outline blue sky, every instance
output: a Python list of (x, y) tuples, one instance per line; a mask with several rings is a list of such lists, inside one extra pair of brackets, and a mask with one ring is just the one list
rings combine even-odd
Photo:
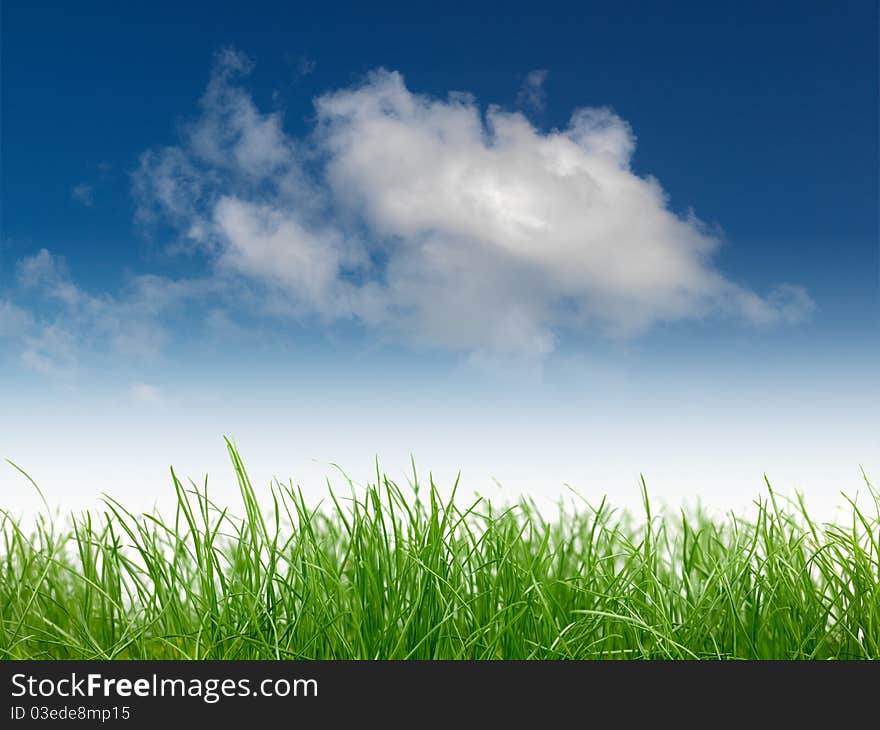
[[(85, 503), (101, 490), (152, 490), (171, 460), (195, 474), (223, 469), (221, 433), (235, 434), (259, 474), (317, 478), (331, 460), (360, 473), (376, 453), (396, 472), (411, 454), (443, 475), (462, 469), (475, 490), (497, 483), (553, 495), (564, 482), (626, 498), (641, 471), (666, 498), (739, 503), (758, 491), (763, 471), (826, 502), (877, 463), (878, 354), (877, 9), (871, 3), (663, 3), (476, 5), (430, 10), (388, 4), (309, 8), (277, 3), (78, 5), (3, 3), (2, 230), (0, 237), (0, 391), (11, 415), (0, 427), (0, 451), (37, 473), (58, 502)], [(0, 482), (21, 490), (13, 474)]]

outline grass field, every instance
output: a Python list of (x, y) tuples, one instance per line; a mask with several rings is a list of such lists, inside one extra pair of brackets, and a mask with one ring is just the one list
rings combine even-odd
[(837, 524), (817, 524), (800, 502), (781, 501), (768, 487), (749, 520), (733, 516), (714, 521), (700, 514), (654, 514), (646, 495), (644, 514), (614, 512), (605, 502), (563, 511), (548, 522), (529, 501), (501, 511), (481, 500), (466, 508), (441, 499), (432, 484), (401, 487), (377, 474), (377, 484), (340, 496), (329, 491), (324, 506), (308, 505), (298, 490), (278, 483), (258, 497), (234, 448), (229, 447), (244, 501), (237, 514), (211, 502), (206, 488), (172, 478), (178, 501), (175, 515), (133, 514), (108, 497), (105, 511), (57, 521), (44, 514), (28, 529), (4, 512), (0, 518), (0, 658), (231, 659), (347, 658), (366, 659), (570, 659), (702, 658), (821, 659), (880, 658), (880, 492), (866, 484), (870, 512), (848, 503), (850, 518)]

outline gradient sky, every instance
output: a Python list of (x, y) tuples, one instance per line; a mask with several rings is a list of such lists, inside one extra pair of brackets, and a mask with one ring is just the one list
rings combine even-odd
[[(761, 490), (764, 472), (783, 491), (801, 490), (824, 510), (858, 488), (862, 467), (875, 482), (880, 467), (878, 293), (878, 17), (875, 3), (628, 3), (472, 4), (429, 10), (389, 4), (304, 7), (278, 3), (77, 3), (7, 2), (2, 9), (2, 231), (0, 245), (0, 453), (30, 471), (56, 505), (88, 507), (103, 490), (145, 507), (169, 494), (167, 466), (197, 478), (210, 471), (219, 491), (230, 488), (222, 435), (235, 437), (258, 483), (293, 477), (319, 496), (335, 462), (363, 482), (376, 455), (390, 474), (403, 479), (410, 454), (447, 484), (460, 468), (465, 489), (511, 500), (524, 491), (547, 501), (572, 489), (632, 504), (640, 472), (656, 495), (672, 503), (701, 501), (720, 509), (742, 506)], [(0, 469), (0, 492), (12, 507), (30, 506), (35, 498), (17, 471)]]

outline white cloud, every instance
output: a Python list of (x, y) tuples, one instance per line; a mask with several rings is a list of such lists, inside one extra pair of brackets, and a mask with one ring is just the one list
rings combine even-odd
[(137, 205), (136, 218), (143, 223), (166, 221), (177, 227), (186, 242), (212, 249), (211, 229), (215, 206), (225, 197), (235, 194), (256, 201), (267, 195), (275, 206), (300, 216), (313, 213), (320, 206), (322, 194), (316, 185), (308, 181), (301, 169), (298, 145), (284, 133), (280, 113), (262, 114), (246, 91), (236, 85), (236, 81), (250, 72), (252, 64), (246, 55), (227, 49), (216, 56), (214, 68), (205, 92), (199, 101), (201, 115), (183, 129), (181, 145), (145, 151), (140, 158), (140, 164), (132, 179), (133, 191)]
[[(521, 115), (490, 106), (485, 112), (465, 93), (439, 99), (411, 93), (398, 73), (381, 70), (370, 74), (362, 84), (317, 98), (315, 132), (298, 140), (285, 133), (279, 113), (262, 113), (238, 82), (252, 67), (245, 56), (229, 50), (221, 54), (200, 104), (201, 115), (187, 127), (178, 146), (145, 153), (134, 182), (144, 219), (157, 216), (174, 224), (184, 239), (208, 253), (216, 276), (264, 287), (266, 310), (325, 321), (353, 317), (385, 334), (407, 341), (471, 352), (546, 354), (566, 333), (632, 336), (658, 323), (718, 316), (736, 317), (759, 326), (799, 321), (813, 306), (804, 289), (784, 283), (764, 297), (726, 278), (712, 262), (721, 241), (693, 216), (673, 213), (658, 180), (636, 174), (630, 166), (636, 139), (628, 124), (607, 108), (575, 109), (566, 128), (544, 132)], [(526, 84), (537, 95), (547, 75), (533, 71)]]
[(220, 169), (232, 169), (253, 178), (280, 174), (290, 165), (293, 154), (293, 142), (283, 133), (280, 113), (261, 114), (248, 94), (233, 83), (239, 76), (250, 73), (250, 62), (242, 55), (229, 50), (219, 56), (213, 73), (200, 104), (202, 115), (197, 122), (188, 128), (187, 135), (191, 150), (197, 158)]
[(71, 197), (76, 201), (87, 207), (92, 207), (94, 204), (94, 189), (92, 185), (85, 183), (81, 183), (74, 186), (71, 191)]
[(549, 71), (545, 69), (537, 69), (529, 72), (525, 75), (517, 95), (517, 104), (522, 107), (535, 111), (540, 112), (544, 110), (546, 103), (546, 92), (544, 86), (549, 75)]
[(293, 213), (268, 205), (262, 205), (232, 197), (223, 197), (214, 206), (213, 229), (223, 242), (217, 261), (218, 272), (243, 275), (262, 282), (276, 290), (285, 293), (286, 306), (276, 303), (275, 308), (302, 315), (315, 314), (330, 321), (355, 315), (366, 315), (367, 302), (371, 289), (370, 285), (356, 286), (344, 279), (343, 274), (347, 268), (356, 268), (365, 264), (365, 252), (334, 228), (309, 227)]
[(111, 354), (137, 361), (155, 359), (171, 336), (162, 320), (181, 308), (185, 301), (202, 298), (213, 290), (216, 282), (195, 280), (172, 280), (150, 275), (135, 276), (126, 281), (116, 296), (91, 294), (73, 281), (63, 260), (43, 248), (36, 254), (19, 261), (16, 268), (16, 285), (8, 294), (8, 299), (0, 303), (0, 337), (17, 343), (19, 359), (27, 368), (58, 377), (70, 377), (79, 367), (83, 356)]

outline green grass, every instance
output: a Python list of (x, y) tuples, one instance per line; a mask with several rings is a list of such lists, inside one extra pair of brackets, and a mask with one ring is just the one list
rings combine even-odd
[(880, 493), (867, 484), (870, 514), (848, 501), (849, 518), (837, 524), (817, 524), (799, 501), (782, 501), (769, 489), (748, 520), (733, 515), (715, 521), (702, 514), (653, 514), (646, 494), (643, 514), (614, 512), (605, 502), (564, 510), (548, 522), (528, 500), (500, 512), (481, 499), (464, 509), (451, 499), (443, 502), (433, 484), (400, 486), (377, 473), (377, 483), (341, 496), (330, 491), (324, 505), (308, 505), (298, 489), (276, 483), (258, 497), (234, 448), (229, 447), (244, 502), (238, 516), (210, 501), (206, 487), (172, 479), (178, 502), (174, 515), (134, 514), (109, 497), (102, 512), (56, 521), (46, 513), (29, 528), (0, 512), (0, 658), (215, 659), (355, 658), (360, 659), (525, 659), (746, 658), (775, 659), (880, 658)]

